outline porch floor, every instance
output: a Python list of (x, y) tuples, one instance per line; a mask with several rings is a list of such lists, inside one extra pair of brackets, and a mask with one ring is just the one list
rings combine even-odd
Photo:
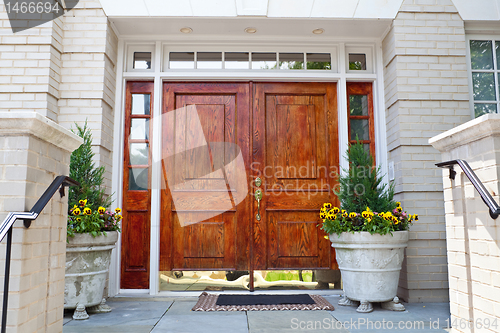
[(72, 311), (65, 311), (63, 333), (112, 333), (116, 332), (153, 333), (173, 332), (178, 333), (202, 332), (209, 333), (238, 333), (295, 332), (299, 331), (357, 333), (372, 332), (402, 332), (429, 333), (448, 332), (447, 326), (450, 315), (448, 303), (404, 303), (407, 311), (395, 312), (381, 309), (378, 304), (374, 304), (375, 309), (372, 313), (364, 314), (357, 313), (355, 307), (344, 307), (337, 304), (340, 298), (338, 294), (320, 293), (335, 306), (335, 311), (259, 311), (237, 312), (194, 312), (190, 310), (197, 303), (197, 297), (150, 297), (122, 296), (111, 298), (106, 303), (113, 309), (111, 313), (90, 315), (90, 319), (81, 321), (72, 320)]

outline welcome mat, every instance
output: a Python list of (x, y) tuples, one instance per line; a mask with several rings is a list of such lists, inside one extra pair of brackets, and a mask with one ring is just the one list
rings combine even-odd
[(198, 301), (191, 311), (261, 311), (300, 310), (324, 310), (333, 311), (334, 307), (325, 299), (321, 296), (317, 295), (300, 294), (296, 295), (216, 295), (203, 292), (200, 296)]

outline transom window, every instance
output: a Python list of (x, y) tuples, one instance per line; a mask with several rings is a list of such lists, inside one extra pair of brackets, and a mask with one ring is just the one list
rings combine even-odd
[(284, 52), (169, 52), (169, 69), (246, 69), (269, 70), (332, 70), (332, 57), (330, 53)]
[(490, 113), (498, 113), (500, 109), (500, 92), (499, 88), (500, 74), (499, 68), (500, 58), (500, 40), (489, 39), (483, 40), (470, 40), (469, 46), (470, 48), (470, 63), (472, 82), (472, 93), (474, 112), (475, 117)]

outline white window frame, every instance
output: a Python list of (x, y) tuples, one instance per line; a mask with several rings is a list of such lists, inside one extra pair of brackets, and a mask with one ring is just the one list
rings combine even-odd
[[(467, 67), (468, 79), (469, 101), (469, 106), (471, 114), (471, 119), (475, 119), (475, 105), (473, 90), (473, 83), (472, 74), (477, 72), (488, 73), (494, 73), (495, 93), (496, 101), (477, 101), (477, 104), (496, 104), (497, 108), (497, 114), (500, 114), (500, 91), (499, 93), (500, 85), (499, 79), (500, 71), (500, 65), (497, 60), (495, 45), (496, 41), (500, 43), (500, 35), (492, 35), (468, 34), (466, 37), (466, 55)], [(471, 66), (471, 62), (470, 43), (471, 40), (492, 41), (493, 70), (473, 70)]]
[[(331, 82), (337, 82), (337, 97), (339, 134), (339, 159), (341, 168), (347, 168), (348, 164), (345, 158), (345, 151), (349, 142), (348, 134), (347, 95), (346, 82), (373, 82), (373, 90), (375, 139), (377, 163), (381, 168), (383, 174), (387, 175), (387, 150), (383, 70), (384, 70), (381, 41), (372, 39), (355, 43), (339, 40), (324, 40), (312, 43), (309, 39), (298, 39), (291, 45), (278, 40), (266, 40), (250, 43), (239, 43), (196, 41), (171, 42), (155, 40), (149, 43), (130, 39), (120, 39), (118, 46), (118, 59), (117, 68), (123, 68), (123, 71), (118, 71), (116, 88), (113, 157), (112, 191), (116, 194), (115, 206), (121, 206), (123, 199), (123, 161), (124, 115), (126, 82), (130, 80), (141, 80), (154, 81), (153, 115), (153, 130), (151, 143), (153, 159), (160, 160), (161, 156), (161, 143), (161, 122), (163, 82), (174, 81), (228, 81)], [(205, 69), (167, 70), (165, 66), (168, 62), (169, 51), (190, 52), (188, 51), (270, 52), (331, 53), (332, 70), (239, 70), (225, 69), (209, 70)], [(121, 235), (111, 261), (109, 292), (111, 296), (121, 293), (148, 293), (152, 295), (170, 295), (171, 292), (159, 291), (159, 270), (160, 188), (153, 188), (151, 195), (150, 289), (142, 290), (120, 289)], [(367, 61), (367, 70), (348, 71), (348, 52), (366, 53)], [(152, 68), (148, 70), (132, 68), (133, 52), (152, 52)], [(159, 166), (153, 163), (151, 173), (152, 183), (161, 183), (161, 171)], [(387, 176), (384, 176), (384, 182), (388, 182)]]

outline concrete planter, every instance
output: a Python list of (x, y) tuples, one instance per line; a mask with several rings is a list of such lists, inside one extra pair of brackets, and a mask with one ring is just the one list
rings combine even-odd
[(344, 292), (344, 298), (339, 301), (339, 305), (357, 305), (357, 301), (361, 302), (358, 308), (357, 312), (371, 312), (373, 308), (370, 302), (382, 302), (382, 307), (391, 310), (404, 310), (397, 297), (397, 292), (400, 272), (404, 256), (404, 250), (408, 242), (408, 231), (397, 231), (390, 235), (371, 234), (366, 232), (349, 233), (345, 232), (340, 235), (332, 234), (329, 237), (336, 252), (336, 257), (342, 277)]
[(75, 234), (75, 237), (69, 239), (69, 243), (66, 246), (66, 260), (64, 309), (76, 309), (73, 318), (76, 319), (87, 319), (86, 307), (92, 313), (108, 312), (112, 310), (104, 303), (103, 295), (107, 276), (109, 268), (112, 249), (114, 248), (118, 238), (118, 231), (107, 232), (107, 236), (98, 236), (94, 238), (89, 234)]

